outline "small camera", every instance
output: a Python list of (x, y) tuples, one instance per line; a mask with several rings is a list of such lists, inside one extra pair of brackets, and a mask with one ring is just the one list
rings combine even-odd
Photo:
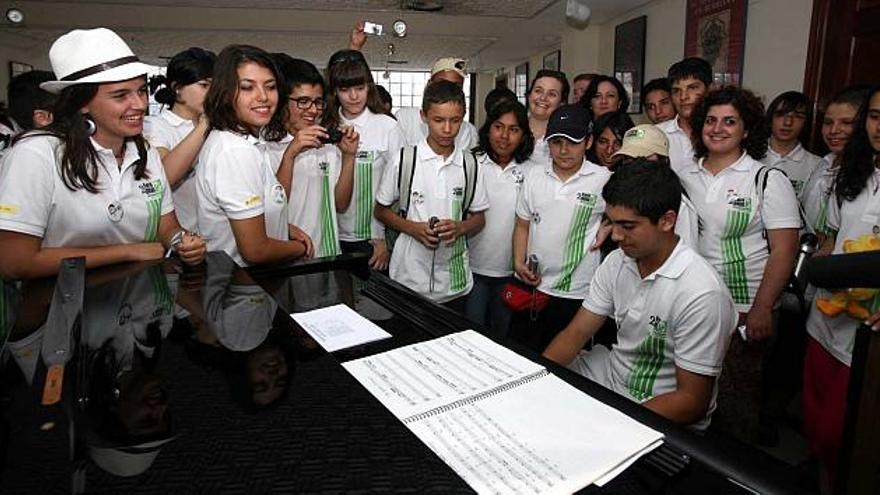
[(532, 274), (537, 275), (539, 266), (538, 255), (532, 254), (527, 257), (527, 268)]
[(333, 128), (327, 129), (327, 138), (320, 138), (321, 144), (336, 144), (341, 141), (343, 136), (343, 132), (338, 128)]
[(375, 23), (367, 21), (368, 22), (364, 22), (364, 32), (368, 34), (379, 36), (383, 35), (384, 29), (382, 24)]

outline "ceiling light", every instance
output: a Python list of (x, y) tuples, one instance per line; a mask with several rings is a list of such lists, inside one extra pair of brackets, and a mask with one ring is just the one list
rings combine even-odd
[(15, 8), (11, 8), (6, 11), (6, 18), (9, 23), (15, 24), (19, 24), (23, 23), (24, 19), (24, 13), (20, 10)]
[(407, 26), (406, 22), (400, 19), (398, 19), (393, 22), (392, 27), (392, 34), (396, 37), (402, 38), (406, 36), (407, 32)]

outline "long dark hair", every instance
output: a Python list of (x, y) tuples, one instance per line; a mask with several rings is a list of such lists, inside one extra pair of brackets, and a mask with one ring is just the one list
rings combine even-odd
[(880, 84), (872, 88), (860, 108), (856, 127), (841, 156), (841, 166), (835, 177), (835, 191), (838, 201), (853, 201), (865, 188), (875, 169), (874, 157), (880, 150), (876, 150), (872, 147), (867, 130), (867, 120), (870, 108), (870, 100), (880, 92)]
[(333, 54), (329, 60), (327, 70), (328, 87), (327, 92), (327, 110), (325, 111), (322, 124), (328, 128), (334, 128), (340, 125), (339, 109), (341, 104), (337, 95), (337, 90), (355, 86), (366, 85), (368, 90), (366, 106), (373, 114), (384, 114), (384, 107), (369, 67), (362, 53), (355, 50), (340, 50)]
[(237, 97), (239, 84), (238, 73), (239, 66), (246, 63), (254, 63), (269, 70), (275, 79), (278, 96), (278, 102), (274, 113), (270, 121), (261, 131), (261, 136), (268, 141), (278, 141), (288, 134), (285, 126), (288, 116), (287, 95), (284, 90), (283, 78), (270, 55), (262, 49), (247, 45), (229, 45), (221, 51), (214, 67), (214, 78), (205, 99), (204, 110), (212, 130), (230, 131), (241, 134), (249, 134), (247, 128), (237, 115), (235, 109), (235, 101)]
[(753, 160), (760, 160), (766, 155), (770, 133), (770, 127), (766, 121), (764, 107), (762, 101), (751, 91), (733, 86), (727, 86), (709, 92), (693, 111), (690, 118), (692, 128), (693, 144), (696, 158), (705, 158), (708, 154), (708, 150), (702, 139), (702, 132), (709, 109), (714, 106), (725, 105), (732, 105), (739, 114), (743, 122), (746, 134), (741, 143), (741, 147)]
[(592, 144), (586, 155), (588, 160), (596, 164), (601, 164), (601, 163), (595, 151), (596, 146), (601, 135), (606, 129), (610, 129), (617, 139), (622, 143), (624, 136), (628, 130), (634, 127), (634, 123), (625, 110), (607, 113), (596, 120), (593, 130), (593, 139)]
[[(60, 92), (53, 111), (53, 122), (46, 128), (26, 133), (16, 138), (12, 144), (29, 137), (50, 135), (59, 138), (63, 143), (64, 147), (60, 165), (61, 177), (65, 186), (70, 190), (84, 189), (91, 193), (98, 193), (98, 172), (99, 154), (92, 144), (87, 118), (81, 111), (97, 94), (100, 83), (85, 83), (67, 87)], [(125, 143), (132, 142), (137, 146), (139, 158), (135, 165), (134, 176), (137, 181), (149, 178), (147, 170), (147, 143), (140, 133), (136, 136), (125, 138)]]
[(150, 79), (149, 83), (151, 92), (157, 102), (172, 108), (176, 102), (176, 90), (181, 87), (187, 86), (203, 80), (212, 78), (214, 66), (217, 56), (212, 52), (196, 47), (191, 47), (173, 56), (168, 64), (165, 75), (159, 75)]
[(529, 127), (527, 110), (523, 104), (516, 100), (501, 100), (491, 107), (484, 123), (478, 131), (479, 143), (475, 150), (477, 152), (486, 153), (496, 164), (499, 158), (491, 147), (489, 137), (490, 130), (493, 123), (507, 113), (513, 114), (523, 134), (522, 140), (513, 153), (513, 158), (516, 163), (522, 163), (529, 159), (534, 149), (534, 138)]

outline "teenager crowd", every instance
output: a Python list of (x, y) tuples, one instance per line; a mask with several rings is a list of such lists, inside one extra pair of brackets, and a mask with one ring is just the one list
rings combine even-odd
[[(484, 103), (486, 121), (478, 130), (465, 120), (465, 60), (445, 56), (434, 63), (420, 109), (402, 108), (393, 116), (360, 50), (364, 33), (356, 28), (350, 48), (332, 54), (323, 73), (307, 61), (245, 45), (229, 45), (218, 54), (192, 47), (171, 58), (165, 75), (147, 81), (149, 69), (114, 32), (103, 28), (72, 31), (55, 40), (49, 54), (54, 73), (34, 71), (12, 81), (6, 144), (0, 168), (0, 275), (8, 281), (54, 275), (63, 257), (84, 256), (88, 267), (175, 255), (188, 264), (200, 264), (208, 251), (224, 251), (241, 267), (364, 251), (370, 266), (424, 296), (467, 315), (487, 333), (516, 340), (675, 421), (705, 430), (717, 406), (723, 416), (725, 379), (745, 414), (760, 423), (773, 415), (766, 378), (792, 321), (806, 329), (802, 384), (805, 431), (813, 450), (832, 474), (841, 435), (855, 330), (862, 321), (877, 327), (880, 295), (867, 289), (838, 293), (810, 288), (797, 294), (802, 321), (784, 318), (784, 301), (803, 232), (818, 235), (821, 254), (880, 249), (880, 87), (844, 89), (825, 104), (821, 129), (828, 154), (820, 158), (805, 149), (814, 104), (795, 90), (776, 96), (767, 107), (748, 89), (714, 86), (712, 69), (706, 61), (690, 57), (670, 66), (667, 77), (650, 81), (640, 92), (650, 124), (635, 125), (629, 115), (630, 97), (616, 77), (583, 73), (569, 82), (563, 72), (541, 69), (530, 83), (525, 106), (507, 88), (490, 91)], [(149, 91), (162, 106), (160, 113), (147, 116)]]

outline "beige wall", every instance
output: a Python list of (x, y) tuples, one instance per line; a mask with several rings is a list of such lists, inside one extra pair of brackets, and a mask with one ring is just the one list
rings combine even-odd
[[(784, 90), (802, 90), (813, 0), (750, 0), (747, 9), (747, 29), (743, 76), (743, 85), (769, 100)], [(664, 76), (669, 65), (683, 58), (684, 50), (686, 0), (656, 0), (599, 25), (591, 24), (586, 30), (576, 30), (566, 26), (562, 33), (562, 68), (570, 77), (583, 72), (612, 73), (613, 67), (615, 26), (639, 16), (647, 15), (645, 66), (645, 81)], [(535, 57), (530, 57), (530, 65)]]

